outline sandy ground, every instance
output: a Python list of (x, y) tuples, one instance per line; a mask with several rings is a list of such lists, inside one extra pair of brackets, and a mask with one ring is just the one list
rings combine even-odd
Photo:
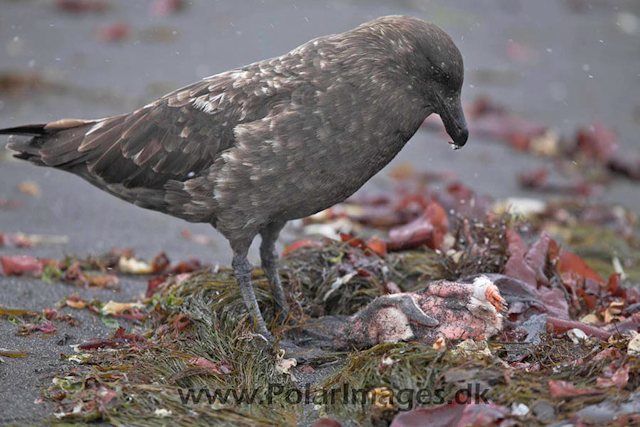
[[(78, 15), (62, 13), (49, 1), (6, 1), (0, 4), (0, 71), (39, 72), (55, 83), (51, 90), (11, 96), (0, 92), (0, 127), (54, 120), (65, 117), (94, 118), (127, 112), (181, 86), (211, 74), (282, 53), (314, 37), (348, 29), (372, 18), (387, 14), (412, 14), (438, 23), (454, 38), (464, 55), (467, 75), (462, 95), (467, 102), (483, 92), (522, 115), (540, 121), (569, 135), (578, 126), (600, 121), (616, 129), (622, 149), (637, 153), (640, 113), (640, 27), (638, 2), (628, 1), (495, 1), (489, 9), (486, 2), (398, 0), (394, 1), (258, 1), (244, 2), (196, 1), (179, 14), (156, 18), (149, 13), (150, 1), (113, 1), (114, 7), (105, 13)], [(0, 209), (0, 232), (67, 235), (69, 244), (28, 250), (0, 249), (0, 255), (23, 253), (60, 259), (64, 254), (98, 254), (115, 247), (133, 247), (142, 257), (151, 257), (164, 249), (173, 260), (195, 257), (211, 263), (229, 264), (231, 255), (226, 242), (209, 225), (196, 225), (129, 205), (96, 189), (73, 175), (15, 162), (0, 147), (0, 198), (20, 200), (24, 207), (13, 210)], [(0, 364), (0, 424), (43, 419), (51, 408), (33, 403), (49, 375), (62, 367), (58, 354), (71, 351), (68, 346), (109, 332), (95, 317), (79, 315), (83, 326), (64, 329), (52, 339), (15, 337), (16, 326), (0, 319), (0, 347), (12, 350), (28, 350), (31, 356), (20, 359), (3, 359)], [(480, 193), (495, 197), (532, 196), (518, 189), (515, 174), (523, 169), (544, 165), (546, 160), (512, 152), (497, 142), (471, 137), (465, 149), (452, 153), (444, 136), (421, 130), (388, 168), (410, 161), (418, 170), (455, 171), (462, 181)], [(53, 307), (57, 301), (77, 290), (61, 283), (48, 285), (36, 280), (0, 277), (0, 305), (38, 310)], [(637, 185), (621, 180), (600, 196), (602, 200), (620, 203), (640, 211)], [(120, 43), (99, 43), (94, 35), (97, 26), (125, 20), (133, 30), (130, 39)], [(81, 291), (84, 297), (126, 301), (144, 290), (146, 282), (124, 279), (122, 291)], [(29, 180), (40, 185), (43, 195), (37, 199), (18, 192), (20, 183)], [(204, 247), (180, 236), (183, 230), (211, 236), (214, 243)], [(363, 188), (364, 192), (387, 187), (385, 170)], [(283, 234), (283, 243), (293, 238), (291, 229)], [(527, 60), (513, 59), (522, 53)], [(523, 54), (519, 46), (529, 46)]]

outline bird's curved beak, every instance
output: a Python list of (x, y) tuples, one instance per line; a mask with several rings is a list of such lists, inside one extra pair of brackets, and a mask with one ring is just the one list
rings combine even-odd
[(453, 141), (452, 143), (455, 149), (458, 149), (465, 145), (468, 139), (469, 133), (461, 102), (459, 97), (456, 97), (449, 100), (442, 100), (441, 107), (440, 116), (445, 126), (447, 132)]

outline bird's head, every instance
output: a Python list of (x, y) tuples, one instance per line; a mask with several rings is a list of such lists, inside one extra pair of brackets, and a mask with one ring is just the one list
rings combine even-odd
[(369, 25), (385, 39), (387, 47), (411, 79), (412, 85), (419, 94), (420, 101), (428, 112), (439, 114), (449, 135), (453, 141), (454, 148), (461, 148), (468, 140), (468, 130), (461, 102), (461, 92), (464, 76), (464, 71), (462, 55), (449, 35), (432, 23), (411, 16), (385, 16), (363, 25)]

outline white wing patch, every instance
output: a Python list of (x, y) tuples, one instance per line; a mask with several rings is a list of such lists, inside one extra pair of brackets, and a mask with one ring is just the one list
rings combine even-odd
[(103, 127), (106, 121), (105, 120), (101, 120), (103, 121), (100, 121), (91, 128), (85, 135), (90, 135), (96, 131)]
[(211, 102), (208, 93), (207, 95), (203, 95), (194, 99), (193, 102), (193, 106), (198, 109), (208, 114), (214, 113), (217, 107)]

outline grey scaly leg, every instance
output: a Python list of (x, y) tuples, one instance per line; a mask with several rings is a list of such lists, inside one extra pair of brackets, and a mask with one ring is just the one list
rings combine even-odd
[(251, 241), (240, 244), (237, 242), (232, 243), (232, 246), (234, 254), (232, 262), (233, 271), (241, 291), (242, 296), (249, 312), (253, 317), (257, 326), (257, 332), (271, 343), (273, 342), (273, 337), (266, 327), (266, 325), (259, 308), (251, 281), (253, 267), (246, 258)]
[(284, 290), (278, 272), (278, 255), (275, 245), (279, 235), (286, 222), (275, 222), (270, 224), (261, 231), (262, 242), (260, 248), (260, 252), (262, 267), (270, 283), (273, 287), (274, 297), (276, 304), (276, 310), (280, 312), (280, 319), (283, 320), (287, 318), (289, 314), (289, 309), (286, 302)]

